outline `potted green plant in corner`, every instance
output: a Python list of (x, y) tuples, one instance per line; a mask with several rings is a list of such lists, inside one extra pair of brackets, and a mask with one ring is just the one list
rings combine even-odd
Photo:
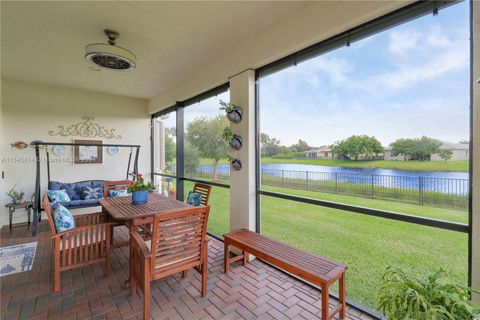
[(128, 192), (133, 194), (132, 195), (132, 204), (136, 205), (140, 204), (144, 204), (148, 202), (149, 198), (149, 193), (155, 190), (155, 187), (154, 187), (152, 182), (145, 182), (143, 175), (139, 173), (136, 176), (137, 179), (134, 184), (133, 184), (128, 188)]
[(243, 144), (243, 142), (241, 136), (234, 134), (230, 128), (231, 127), (226, 127), (224, 128), (222, 138), (223, 136), (224, 141), (228, 142), (231, 147), (236, 150), (240, 150)]
[(220, 106), (221, 104), (220, 110), (224, 110), (226, 113), (229, 120), (234, 123), (238, 123), (241, 122), (242, 118), (242, 112), (241, 108), (233, 104), (224, 102), (225, 101), (220, 100)]
[(460, 285), (451, 282), (446, 279), (446, 272), (440, 269), (433, 273), (421, 272), (417, 272), (415, 277), (406, 273), (401, 269), (389, 266), (383, 276), (383, 280), (377, 294), (377, 299), (380, 309), (389, 320), (411, 319), (420, 320), (451, 320), (461, 319), (464, 320), (471, 320), (480, 319), (480, 307), (469, 300), (470, 292), (476, 291)]
[(21, 203), (24, 198), (25, 193), (22, 190), (19, 192), (15, 190), (16, 186), (15, 184), (6, 194), (10, 197), (13, 204), (16, 204)]

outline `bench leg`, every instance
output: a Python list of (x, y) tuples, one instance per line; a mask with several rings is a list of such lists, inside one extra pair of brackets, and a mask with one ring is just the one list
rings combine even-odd
[(247, 264), (249, 256), (248, 251), (247, 253), (244, 249), (242, 253), (243, 255), (243, 266), (245, 266)]
[(346, 299), (345, 280), (345, 271), (341, 276), (339, 280), (339, 301), (341, 305), (341, 308), (339, 314), (340, 319), (344, 319), (346, 314)]
[(328, 285), (324, 285), (321, 287), (322, 309), (321, 311), (322, 315), (321, 319), (324, 320), (330, 320), (329, 317), (329, 290)]
[(229, 272), (230, 262), (230, 256), (229, 258), (230, 250), (230, 244), (226, 242), (224, 242), (224, 272), (227, 273)]

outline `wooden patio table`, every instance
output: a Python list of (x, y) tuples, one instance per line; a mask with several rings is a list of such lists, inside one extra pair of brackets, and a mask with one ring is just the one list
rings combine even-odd
[[(103, 210), (106, 214), (110, 215), (113, 221), (125, 223), (131, 231), (134, 230), (138, 230), (139, 226), (142, 225), (153, 223), (155, 215), (161, 213), (170, 213), (192, 206), (188, 204), (170, 197), (167, 197), (157, 193), (151, 193), (149, 196), (149, 200), (147, 204), (133, 205), (131, 196), (101, 198), (99, 201)], [(130, 283), (130, 279), (129, 278), (125, 283), (128, 287)], [(132, 255), (132, 248), (130, 248), (130, 259)]]

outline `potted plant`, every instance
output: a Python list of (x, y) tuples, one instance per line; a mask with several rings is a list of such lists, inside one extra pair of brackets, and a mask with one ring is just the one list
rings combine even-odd
[(234, 158), (229, 156), (228, 158), (232, 166), (235, 170), (240, 171), (242, 168), (242, 164), (241, 160)]
[(416, 276), (408, 275), (401, 269), (389, 266), (383, 276), (383, 280), (377, 294), (377, 298), (380, 308), (386, 317), (391, 320), (410, 319), (423, 320), (446, 319), (479, 319), (480, 315), (480, 307), (469, 300), (470, 293), (475, 290), (450, 282), (445, 279), (446, 274), (444, 270), (440, 269), (434, 273), (418, 272)]
[(224, 110), (226, 113), (229, 120), (234, 123), (239, 123), (242, 119), (242, 112), (241, 108), (233, 104), (225, 102), (221, 100), (220, 101), (220, 106), (221, 104), (220, 110)]
[(149, 196), (149, 192), (155, 191), (155, 187), (154, 187), (152, 182), (145, 182), (143, 175), (139, 173), (136, 176), (137, 179), (134, 184), (133, 184), (128, 188), (128, 192), (132, 193), (132, 204), (136, 205), (139, 204), (144, 204), (148, 202)]
[(234, 134), (230, 128), (229, 127), (225, 127), (224, 131), (223, 129), (223, 134), (222, 136), (225, 141), (228, 142), (231, 147), (236, 150), (240, 150), (243, 144), (243, 142), (241, 136)]
[(24, 194), (23, 190), (19, 192), (15, 190), (16, 185), (15, 185), (6, 193), (11, 199), (13, 204), (17, 204), (23, 202)]

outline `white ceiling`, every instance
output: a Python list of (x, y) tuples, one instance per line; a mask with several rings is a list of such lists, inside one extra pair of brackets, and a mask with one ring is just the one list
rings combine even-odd
[[(3, 77), (117, 94), (148, 99), (190, 75), (219, 55), (232, 51), (251, 37), (261, 32), (305, 5), (303, 1), (279, 2), (190, 2), (116, 1), (93, 2), (85, 1), (37, 1), (27, 2), (1, 1), (1, 73)], [(84, 60), (84, 46), (90, 43), (106, 41), (103, 31), (107, 27), (121, 32), (117, 44), (134, 52), (138, 59), (137, 69), (132, 72), (95, 71), (92, 65)]]

